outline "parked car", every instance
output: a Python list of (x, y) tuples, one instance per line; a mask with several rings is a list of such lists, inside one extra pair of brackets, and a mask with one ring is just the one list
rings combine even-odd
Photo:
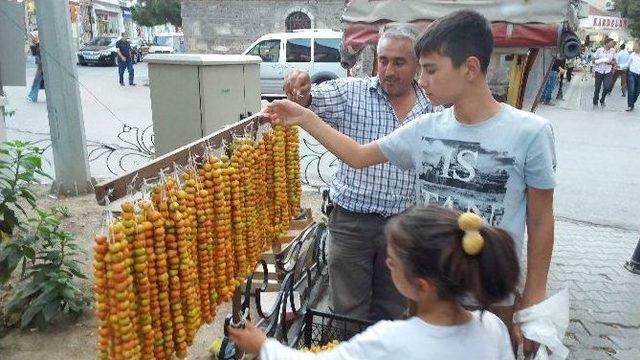
[(342, 32), (326, 29), (308, 29), (282, 33), (273, 33), (262, 36), (244, 51), (243, 55), (253, 55), (262, 57), (260, 69), (261, 92), (263, 97), (285, 97), (283, 90), (284, 77), (293, 70), (300, 70), (308, 72), (313, 82), (318, 83), (325, 81), (347, 76), (347, 72), (340, 64), (340, 50), (342, 42)]
[(186, 46), (183, 33), (162, 33), (154, 36), (153, 42), (149, 48), (149, 54), (167, 53), (182, 53), (186, 52)]
[(117, 65), (117, 53), (115, 45), (119, 37), (111, 36), (101, 36), (95, 38), (88, 43), (81, 47), (77, 53), (78, 63), (83, 66), (90, 64), (96, 64), (109, 65), (113, 66)]
[(148, 53), (149, 47), (145, 41), (141, 38), (130, 38), (131, 47), (132, 59), (134, 63), (141, 62), (144, 56)]

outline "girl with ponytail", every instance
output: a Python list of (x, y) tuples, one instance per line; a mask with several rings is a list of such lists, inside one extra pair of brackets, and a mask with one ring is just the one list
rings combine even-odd
[[(378, 322), (362, 333), (331, 350), (318, 354), (304, 353), (287, 347), (267, 337), (249, 321), (244, 329), (229, 329), (230, 334), (240, 349), (250, 353), (259, 353), (262, 360), (274, 359), (289, 360), (318, 359), (477, 359), (498, 360), (514, 358), (507, 328), (497, 316), (484, 310), (490, 305), (509, 298), (514, 293), (520, 272), (513, 239), (504, 230), (484, 224), (479, 216), (433, 206), (411, 208), (388, 221), (385, 230), (387, 241), (387, 262), (394, 283), (399, 292), (415, 304), (415, 316), (405, 320)], [(480, 310), (468, 311), (463, 305), (467, 299), (473, 299)]]

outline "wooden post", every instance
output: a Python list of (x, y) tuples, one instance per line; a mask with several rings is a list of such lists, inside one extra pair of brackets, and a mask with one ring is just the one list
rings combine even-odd
[(41, 50), (41, 56), (45, 82), (45, 88), (55, 171), (55, 179), (51, 192), (56, 194), (71, 195), (80, 195), (93, 191), (90, 176), (82, 111), (76, 66), (76, 58), (72, 43), (68, 2), (57, 0), (36, 0), (37, 18)]

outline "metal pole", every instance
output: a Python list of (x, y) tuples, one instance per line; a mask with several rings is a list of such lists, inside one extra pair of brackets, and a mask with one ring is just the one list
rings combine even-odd
[(85, 135), (76, 64), (75, 53), (72, 48), (71, 33), (68, 2), (57, 0), (36, 0), (36, 14), (38, 25), (41, 50), (41, 57), (45, 83), (45, 88), (55, 171), (55, 179), (51, 192), (64, 195), (79, 195), (93, 192), (89, 169)]
[(7, 101), (4, 92), (2, 83), (1, 70), (0, 73), (0, 143), (4, 143), (7, 139), (6, 134), (6, 129), (5, 116), (4, 116), (6, 101)]
[(640, 276), (640, 239), (634, 251), (634, 252), (630, 261), (626, 262), (625, 267), (626, 269), (635, 274), (639, 274)]

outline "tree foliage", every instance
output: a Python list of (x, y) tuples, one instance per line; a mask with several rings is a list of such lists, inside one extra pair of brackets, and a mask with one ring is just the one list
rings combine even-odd
[(144, 26), (152, 26), (170, 23), (175, 26), (182, 26), (181, 7), (181, 0), (140, 0), (132, 9), (132, 19), (138, 24)]
[(629, 22), (629, 28), (631, 35), (637, 38), (640, 38), (640, 1), (636, 0), (617, 0), (616, 5), (617, 9), (621, 12), (622, 16), (628, 18)]

